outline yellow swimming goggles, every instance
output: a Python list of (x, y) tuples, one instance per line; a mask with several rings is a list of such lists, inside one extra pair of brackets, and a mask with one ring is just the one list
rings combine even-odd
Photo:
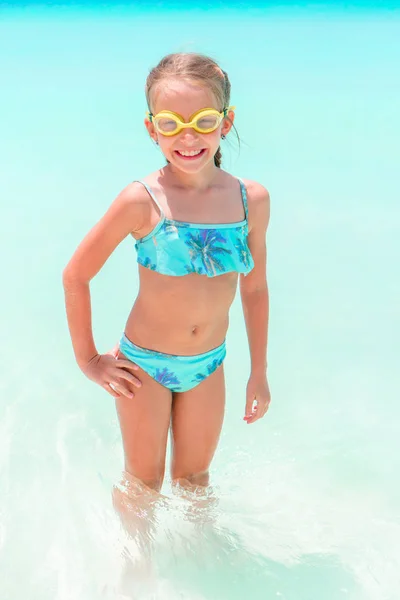
[(148, 118), (154, 125), (157, 131), (164, 136), (173, 136), (177, 134), (182, 130), (186, 128), (192, 128), (196, 131), (203, 134), (215, 131), (230, 110), (233, 110), (237, 107), (231, 106), (220, 112), (212, 108), (201, 109), (192, 115), (188, 123), (185, 123), (181, 115), (170, 111), (164, 110), (155, 115), (150, 112), (146, 113)]

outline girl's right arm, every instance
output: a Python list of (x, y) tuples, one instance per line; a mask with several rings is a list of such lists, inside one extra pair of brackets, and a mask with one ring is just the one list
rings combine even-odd
[[(132, 183), (119, 194), (106, 213), (85, 237), (63, 271), (63, 280), (68, 324), (76, 360), (82, 371), (89, 377), (104, 387), (114, 396), (120, 395), (111, 391), (108, 379), (113, 378), (114, 388), (123, 387), (121, 381), (114, 377), (118, 363), (118, 375), (134, 383), (133, 375), (121, 371), (120, 367), (128, 367), (127, 361), (116, 360), (112, 357), (102, 357), (98, 354), (93, 337), (92, 327), (90, 293), (89, 282), (100, 270), (108, 258), (123, 239), (132, 232), (139, 231), (143, 225), (145, 210), (148, 200), (143, 186)], [(104, 358), (100, 369), (99, 358)]]

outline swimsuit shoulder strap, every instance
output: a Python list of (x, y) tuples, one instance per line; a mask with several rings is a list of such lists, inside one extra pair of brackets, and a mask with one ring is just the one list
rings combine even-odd
[(161, 219), (163, 220), (165, 217), (164, 212), (154, 193), (148, 184), (141, 180), (135, 180), (138, 182), (142, 184), (146, 189), (152, 199), (158, 208), (160, 212)]
[(241, 190), (242, 198), (245, 214), (245, 219), (248, 220), (248, 209), (247, 192), (246, 187), (242, 179), (238, 177), (237, 179), (239, 180)]

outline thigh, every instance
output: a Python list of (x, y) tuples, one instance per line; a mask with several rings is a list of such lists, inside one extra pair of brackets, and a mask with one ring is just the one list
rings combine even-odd
[(207, 471), (216, 450), (223, 422), (225, 403), (225, 390), (224, 369), (222, 365), (196, 387), (188, 391), (174, 394), (172, 409), (172, 454), (171, 475), (173, 479), (184, 478)]
[[(142, 383), (140, 388), (132, 386), (132, 392), (136, 395), (131, 399), (124, 397), (116, 398), (116, 408), (120, 425), (125, 456), (125, 470), (151, 487), (158, 487), (157, 482), (163, 480), (165, 464), (166, 449), (171, 416), (172, 395), (171, 391), (154, 380), (144, 371), (139, 368), (135, 373)], [(120, 351), (117, 357), (126, 358)]]

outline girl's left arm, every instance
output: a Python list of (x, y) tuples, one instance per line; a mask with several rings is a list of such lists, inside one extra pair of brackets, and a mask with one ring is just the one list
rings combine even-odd
[(244, 420), (249, 424), (263, 417), (267, 411), (271, 400), (267, 377), (267, 353), (269, 310), (269, 296), (266, 272), (266, 236), (270, 215), (270, 199), (268, 191), (259, 183), (248, 181), (246, 182), (249, 210), (249, 226), (248, 245), (254, 261), (254, 268), (246, 276), (240, 275), (240, 291), (249, 345), (251, 364), (251, 372), (246, 391), (246, 403)]

